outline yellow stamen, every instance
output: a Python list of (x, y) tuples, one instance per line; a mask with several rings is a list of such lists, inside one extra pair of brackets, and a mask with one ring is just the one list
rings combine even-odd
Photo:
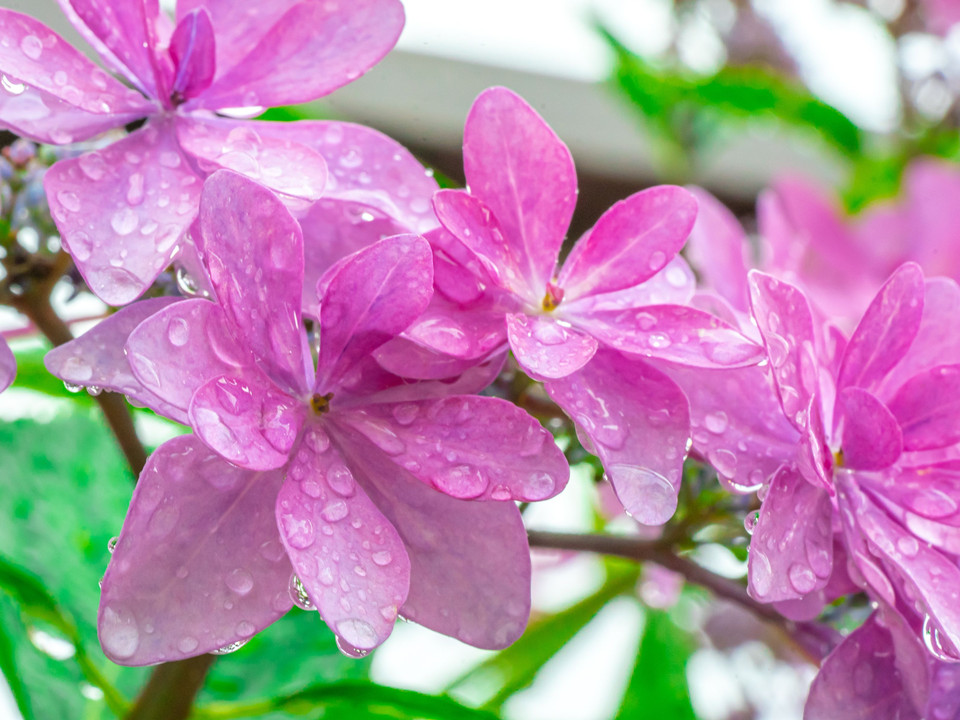
[(317, 394), (313, 395), (310, 400), (311, 407), (315, 414), (320, 415), (326, 412), (329, 408), (330, 400), (334, 397), (332, 392), (322, 396)]

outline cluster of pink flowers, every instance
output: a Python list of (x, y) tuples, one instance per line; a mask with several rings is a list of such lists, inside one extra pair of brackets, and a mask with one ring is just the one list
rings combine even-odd
[[(502, 87), (482, 92), (467, 117), (463, 141), (466, 190), (442, 190), (405, 149), (371, 129), (340, 122), (263, 123), (235, 119), (231, 110), (311, 100), (362, 74), (393, 46), (404, 20), (398, 0), (179, 2), (175, 24), (152, 2), (62, 0), (71, 20), (133, 88), (106, 74), (35, 19), (0, 10), (0, 123), (35, 141), (69, 144), (145, 118), (145, 125), (113, 143), (53, 165), (44, 184), (63, 242), (92, 291), (120, 309), (85, 335), (47, 355), (49, 371), (69, 383), (114, 390), (194, 430), (158, 448), (141, 476), (102, 587), (99, 635), (109, 658), (140, 666), (241, 644), (296, 605), (317, 609), (348, 654), (362, 655), (385, 641), (398, 614), (482, 648), (502, 648), (522, 634), (530, 609), (530, 558), (517, 501), (544, 500), (563, 490), (570, 469), (549, 432), (512, 403), (479, 394), (497, 377), (508, 351), (575, 423), (582, 445), (597, 455), (624, 509), (643, 524), (660, 525), (673, 516), (687, 452), (711, 464), (731, 491), (760, 493), (760, 516), (750, 518), (749, 590), (793, 619), (811, 619), (839, 596), (864, 591), (876, 604), (875, 614), (829, 656), (808, 702), (807, 717), (934, 717), (960, 703), (951, 693), (960, 651), (960, 370), (956, 324), (960, 286), (921, 270), (959, 275), (940, 252), (942, 216), (925, 195), (850, 226), (801, 182), (786, 182), (762, 198), (759, 214), (764, 256), (750, 263), (746, 236), (730, 213), (704, 191), (661, 185), (612, 206), (557, 265), (578, 192), (568, 148), (525, 101)], [(194, 296), (136, 300), (173, 263)], [(931, 226), (928, 258), (904, 239), (922, 221)], [(0, 387), (13, 377), (12, 355), (1, 346)], [(700, 280), (678, 253), (686, 243)]]

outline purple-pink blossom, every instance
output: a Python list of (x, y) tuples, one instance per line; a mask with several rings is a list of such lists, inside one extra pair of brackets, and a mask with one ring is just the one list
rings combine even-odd
[(16, 373), (16, 361), (14, 355), (5, 341), (0, 337), (0, 392), (6, 389), (14, 380)]

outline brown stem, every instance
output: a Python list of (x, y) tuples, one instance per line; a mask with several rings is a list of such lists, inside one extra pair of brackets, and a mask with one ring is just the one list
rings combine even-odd
[(207, 674), (217, 656), (207, 654), (181, 661), (160, 665), (153, 672), (125, 720), (182, 720), (188, 717), (195, 697), (203, 686)]

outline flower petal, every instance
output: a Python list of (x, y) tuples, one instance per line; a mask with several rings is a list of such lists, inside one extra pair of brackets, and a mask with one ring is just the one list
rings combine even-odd
[(107, 130), (156, 112), (156, 105), (108, 75), (49, 28), (32, 17), (7, 9), (0, 9), (0, 34), (7, 42), (0, 50), (0, 73), (3, 87), (0, 91), (0, 124), (23, 136), (42, 142), (65, 144), (88, 139)]
[(848, 387), (841, 391), (838, 397), (838, 409), (842, 415), (842, 437), (841, 446), (845, 465), (858, 470), (880, 470), (890, 466), (900, 457), (903, 449), (903, 437), (897, 420), (887, 407), (871, 393), (856, 387)]
[(784, 465), (774, 476), (762, 505), (758, 522), (751, 538), (748, 569), (751, 594), (761, 602), (773, 602), (800, 598), (825, 586), (830, 577), (833, 566), (832, 508), (829, 495), (805, 480), (792, 466)]
[(749, 289), (745, 253), (749, 246), (746, 234), (734, 214), (715, 197), (702, 188), (690, 187), (690, 191), (698, 203), (697, 217), (686, 246), (686, 252), (697, 269), (703, 286), (713, 290), (730, 304), (735, 309), (741, 312), (749, 312)]
[(355, 254), (334, 269), (321, 281), (320, 322), (321, 342), (317, 367), (316, 391), (323, 393), (339, 382), (355, 363), (404, 330), (424, 311), (432, 295), (432, 255), (429, 245), (420, 236), (404, 235), (383, 240)]
[(247, 382), (240, 378), (221, 376), (210, 381), (195, 392), (190, 404), (189, 413), (191, 424), (200, 438), (211, 448), (234, 464), (254, 470), (270, 470), (280, 467), (286, 463), (306, 416), (306, 406), (268, 383)]
[(470, 396), (458, 396), (432, 400), (368, 406), (342, 413), (342, 420), (389, 455), (393, 461), (423, 482), (455, 498), (536, 501), (554, 496), (565, 486), (569, 476), (569, 469), (562, 453), (553, 441), (553, 437), (535, 419), (513, 404), (497, 398)]
[(221, 108), (259, 106), (267, 107), (300, 103), (316, 99), (354, 80), (368, 70), (393, 48), (404, 24), (404, 9), (398, 0), (353, 0), (348, 3), (299, 2), (285, 12), (246, 55), (217, 78), (211, 87), (198, 98), (187, 102), (185, 108), (217, 110)]
[(645, 525), (660, 525), (668, 521), (676, 509), (684, 456), (690, 431), (690, 418), (688, 402), (679, 387), (663, 373), (642, 361), (631, 359), (612, 351), (601, 349), (584, 368), (564, 378), (547, 381), (544, 387), (550, 396), (590, 439), (619, 498), (628, 513)]
[(161, 310), (176, 302), (177, 298), (155, 298), (137, 302), (109, 316), (78, 338), (53, 349), (44, 356), (44, 363), (49, 372), (64, 381), (79, 386), (94, 387), (122, 393), (138, 404), (146, 406), (180, 423), (187, 424), (187, 417), (185, 411), (146, 388), (134, 375), (124, 349), (127, 339), (140, 323)]
[(167, 442), (151, 455), (135, 489), (123, 528), (102, 585), (99, 624), (100, 643), (109, 658), (123, 665), (145, 665), (203, 654), (246, 639), (287, 613), (292, 604), (287, 588), (292, 569), (280, 541), (272, 508), (283, 477), (281, 472), (261, 473), (234, 467), (207, 449), (196, 437), (187, 434)]
[(660, 271), (641, 284), (615, 292), (589, 296), (570, 301), (564, 301), (564, 314), (581, 315), (604, 310), (625, 310), (650, 305), (689, 305), (694, 297), (696, 286), (696, 279), (692, 270), (682, 256), (677, 255)]
[(261, 135), (247, 123), (227, 119), (190, 117), (177, 119), (177, 138), (185, 151), (196, 158), (201, 171), (211, 173), (219, 169), (227, 169), (241, 174), (279, 193), (302, 199), (315, 200), (323, 194), (327, 177), (326, 162), (321, 155), (303, 144), (279, 137)]
[(454, 499), (429, 487), (396, 466), (388, 456), (358, 437), (358, 442), (344, 449), (358, 480), (371, 498), (396, 529), (405, 544), (410, 562), (410, 591), (400, 614), (432, 629), (481, 648), (502, 649), (522, 635), (529, 614), (531, 565), (526, 533), (516, 504), (509, 502), (477, 502)]
[(170, 42), (169, 50), (176, 69), (176, 73), (171, 91), (183, 98), (194, 97), (211, 85), (215, 74), (215, 46), (214, 31), (210, 14), (203, 8), (199, 8), (183, 16), (179, 21)]
[(960, 441), (960, 364), (938, 365), (919, 373), (902, 385), (887, 405), (902, 429), (904, 449), (909, 451), (942, 448)]
[(579, 370), (590, 361), (599, 346), (597, 340), (590, 335), (548, 316), (511, 313), (506, 316), (507, 333), (511, 348), (523, 369), (536, 379), (550, 379), (561, 378)]
[(487, 295), (466, 306), (451, 300), (437, 291), (423, 313), (403, 334), (417, 343), (441, 353), (457, 358), (472, 360), (481, 359), (506, 349), (507, 339), (507, 325), (504, 318), (505, 310), (514, 308), (513, 303), (504, 307), (495, 296)]
[(0, 337), (0, 392), (6, 389), (14, 380), (16, 373), (16, 359), (6, 342)]
[(361, 655), (383, 642), (391, 633), (400, 607), (407, 598), (411, 572), (409, 559), (402, 540), (389, 520), (380, 511), (354, 475), (360, 473), (320, 427), (310, 430), (290, 468), (276, 503), (276, 515), (281, 537), (296, 571), (310, 599), (318, 608), (322, 618), (339, 637), (342, 650)]
[(479, 363), (478, 359), (463, 359), (444, 354), (401, 335), (394, 338), (378, 348), (374, 354), (378, 363), (386, 370), (400, 377), (419, 380), (440, 380), (458, 377)]
[(295, 393), (307, 392), (312, 366), (301, 316), (301, 307), (304, 264), (302, 237), (299, 225), (273, 193), (243, 176), (221, 170), (206, 181), (200, 203), (201, 240), (197, 242), (221, 306), (233, 329), (248, 347), (265, 373), (283, 388)]
[(530, 290), (541, 297), (555, 270), (556, 261), (576, 203), (576, 176), (572, 157), (568, 149), (543, 119), (520, 97), (506, 88), (496, 87), (483, 91), (475, 101), (466, 120), (463, 148), (465, 174), (470, 191), (493, 212), (507, 241), (515, 246), (515, 255), (523, 258), (522, 271)]
[(44, 183), (50, 207), (63, 241), (91, 290), (110, 305), (124, 305), (136, 299), (170, 263), (179, 248), (182, 234), (190, 225), (197, 211), (201, 184), (181, 155), (170, 126), (164, 121), (158, 121), (101, 150), (57, 162), (45, 175)]
[(558, 283), (572, 299), (617, 291), (640, 284), (663, 269), (684, 244), (693, 226), (697, 213), (697, 200), (685, 189), (673, 186), (657, 186), (635, 194), (617, 203), (603, 214), (592, 229), (575, 245), (560, 272)]
[(904, 357), (918, 332), (924, 305), (924, 279), (922, 270), (914, 263), (905, 263), (892, 274), (871, 303), (849, 341), (842, 362), (837, 386), (839, 391), (848, 386), (857, 386), (869, 390), (876, 388), (890, 370)]

